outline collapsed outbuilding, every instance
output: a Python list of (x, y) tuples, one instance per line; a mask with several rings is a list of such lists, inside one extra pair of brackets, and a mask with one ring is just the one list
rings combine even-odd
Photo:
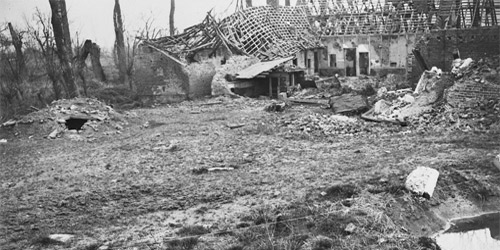
[[(309, 22), (305, 8), (300, 8), (285, 6), (276, 7), (272, 6), (259, 6), (240, 10), (218, 22), (209, 12), (202, 23), (187, 28), (183, 33), (170, 37), (142, 41), (142, 53), (139, 57), (139, 67), (146, 67), (151, 66), (163, 72), (155, 72), (166, 77), (164, 71), (169, 70), (160, 65), (176, 69), (167, 80), (168, 84), (183, 82), (182, 86), (188, 86), (180, 89), (187, 93), (188, 97), (195, 97), (201, 95), (218, 95), (226, 93), (212, 90), (197, 92), (198, 85), (206, 85), (207, 79), (202, 83), (198, 83), (196, 77), (191, 77), (188, 66), (198, 64), (210, 69), (212, 78), (216, 73), (216, 69), (229, 62), (231, 57), (237, 55), (255, 59), (253, 63), (246, 65), (242, 68), (237, 66), (238, 70), (226, 78), (226, 88), (232, 92), (257, 93), (261, 95), (276, 96), (280, 89), (285, 89), (296, 84), (304, 78), (304, 72), (307, 68), (314, 67), (315, 61), (311, 60), (314, 56), (315, 50), (322, 47), (319, 37), (313, 30)], [(141, 79), (147, 89), (154, 86), (148, 86), (148, 77), (141, 74)], [(309, 60), (296, 54), (310, 54)]]

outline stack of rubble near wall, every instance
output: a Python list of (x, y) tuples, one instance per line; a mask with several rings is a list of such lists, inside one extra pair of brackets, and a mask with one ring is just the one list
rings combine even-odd
[(218, 50), (222, 49), (232, 54), (255, 56), (262, 61), (268, 61), (278, 58), (283, 58), (293, 55), (302, 50), (316, 48), (321, 46), (318, 36), (313, 32), (306, 15), (305, 8), (301, 7), (284, 7), (261, 6), (240, 10), (219, 22), (209, 13), (203, 22), (197, 25), (187, 28), (183, 34), (151, 40), (143, 40), (143, 44), (166, 52), (175, 59), (191, 62), (198, 52), (209, 50), (213, 56)]

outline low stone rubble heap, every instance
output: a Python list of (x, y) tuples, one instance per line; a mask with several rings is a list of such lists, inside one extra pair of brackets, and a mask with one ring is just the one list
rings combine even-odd
[(339, 115), (329, 115), (314, 113), (305, 116), (299, 117), (296, 119), (282, 119), (280, 125), (291, 132), (304, 132), (319, 135), (330, 135), (343, 134), (350, 135), (358, 133), (363, 131), (363, 126), (357, 119)]
[(87, 132), (92, 132), (107, 131), (111, 130), (116, 131), (122, 130), (127, 123), (124, 115), (117, 112), (111, 107), (95, 99), (87, 98), (75, 98), (70, 100), (64, 99), (55, 101), (45, 108), (29, 114), (15, 120), (11, 120), (1, 125), (4, 127), (12, 127), (17, 126), (26, 128), (26, 134), (42, 134), (50, 138), (54, 138), (62, 135), (64, 131), (72, 129)]

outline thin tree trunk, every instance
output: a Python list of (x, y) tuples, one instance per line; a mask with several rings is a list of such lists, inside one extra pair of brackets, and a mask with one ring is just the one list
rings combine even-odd
[(169, 24), (170, 36), (174, 36), (175, 34), (174, 13), (175, 15), (175, 0), (171, 0), (171, 5), (169, 19)]
[(67, 16), (65, 0), (49, 0), (52, 12), (52, 16), (51, 21), (53, 28), (54, 36), (56, 43), (58, 55), (61, 65), (64, 82), (67, 92), (68, 98), (72, 98), (77, 97), (80, 95), (75, 81), (71, 65), (72, 52), (71, 49), (71, 42), (69, 30), (69, 26)]
[(126, 69), (127, 69), (127, 61), (125, 47), (124, 37), (123, 33), (124, 31), (122, 18), (120, 5), (119, 0), (115, 0), (114, 12), (113, 16), (115, 33), (116, 38), (115, 42), (115, 46), (118, 62), (117, 66), (119, 71), (119, 81), (124, 84), (127, 84), (128, 80)]
[(20, 35), (16, 32), (11, 23), (8, 23), (8, 28), (9, 28), (12, 39), (12, 43), (14, 46), (16, 53), (16, 68), (14, 73), (16, 78), (16, 93), (17, 97), (19, 100), (23, 100), (23, 95), (21, 87), (21, 85), (24, 80), (24, 78), (27, 73), (26, 71), (24, 55), (22, 49), (22, 40)]

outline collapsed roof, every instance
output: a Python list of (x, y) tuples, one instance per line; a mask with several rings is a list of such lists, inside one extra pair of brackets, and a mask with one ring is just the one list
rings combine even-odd
[(296, 7), (282, 6), (278, 7), (268, 6), (259, 6), (240, 10), (219, 22), (209, 12), (203, 22), (185, 29), (183, 34), (142, 41), (144, 44), (161, 50), (183, 61), (193, 61), (194, 56), (201, 51), (210, 51), (213, 56), (218, 49), (222, 48), (234, 54), (255, 56), (262, 61), (270, 61), (276, 59), (290, 57), (302, 50), (322, 47), (321, 42), (309, 23), (305, 7)]
[(307, 14), (313, 24), (314, 29), (322, 36), (361, 34), (384, 34), (425, 32), (432, 29), (456, 29), (498, 25), (498, 21), (500, 6), (500, 0), (442, 0), (438, 1), (430, 0), (396, 0), (392, 1), (372, 0), (298, 0), (297, 5), (304, 7)]

